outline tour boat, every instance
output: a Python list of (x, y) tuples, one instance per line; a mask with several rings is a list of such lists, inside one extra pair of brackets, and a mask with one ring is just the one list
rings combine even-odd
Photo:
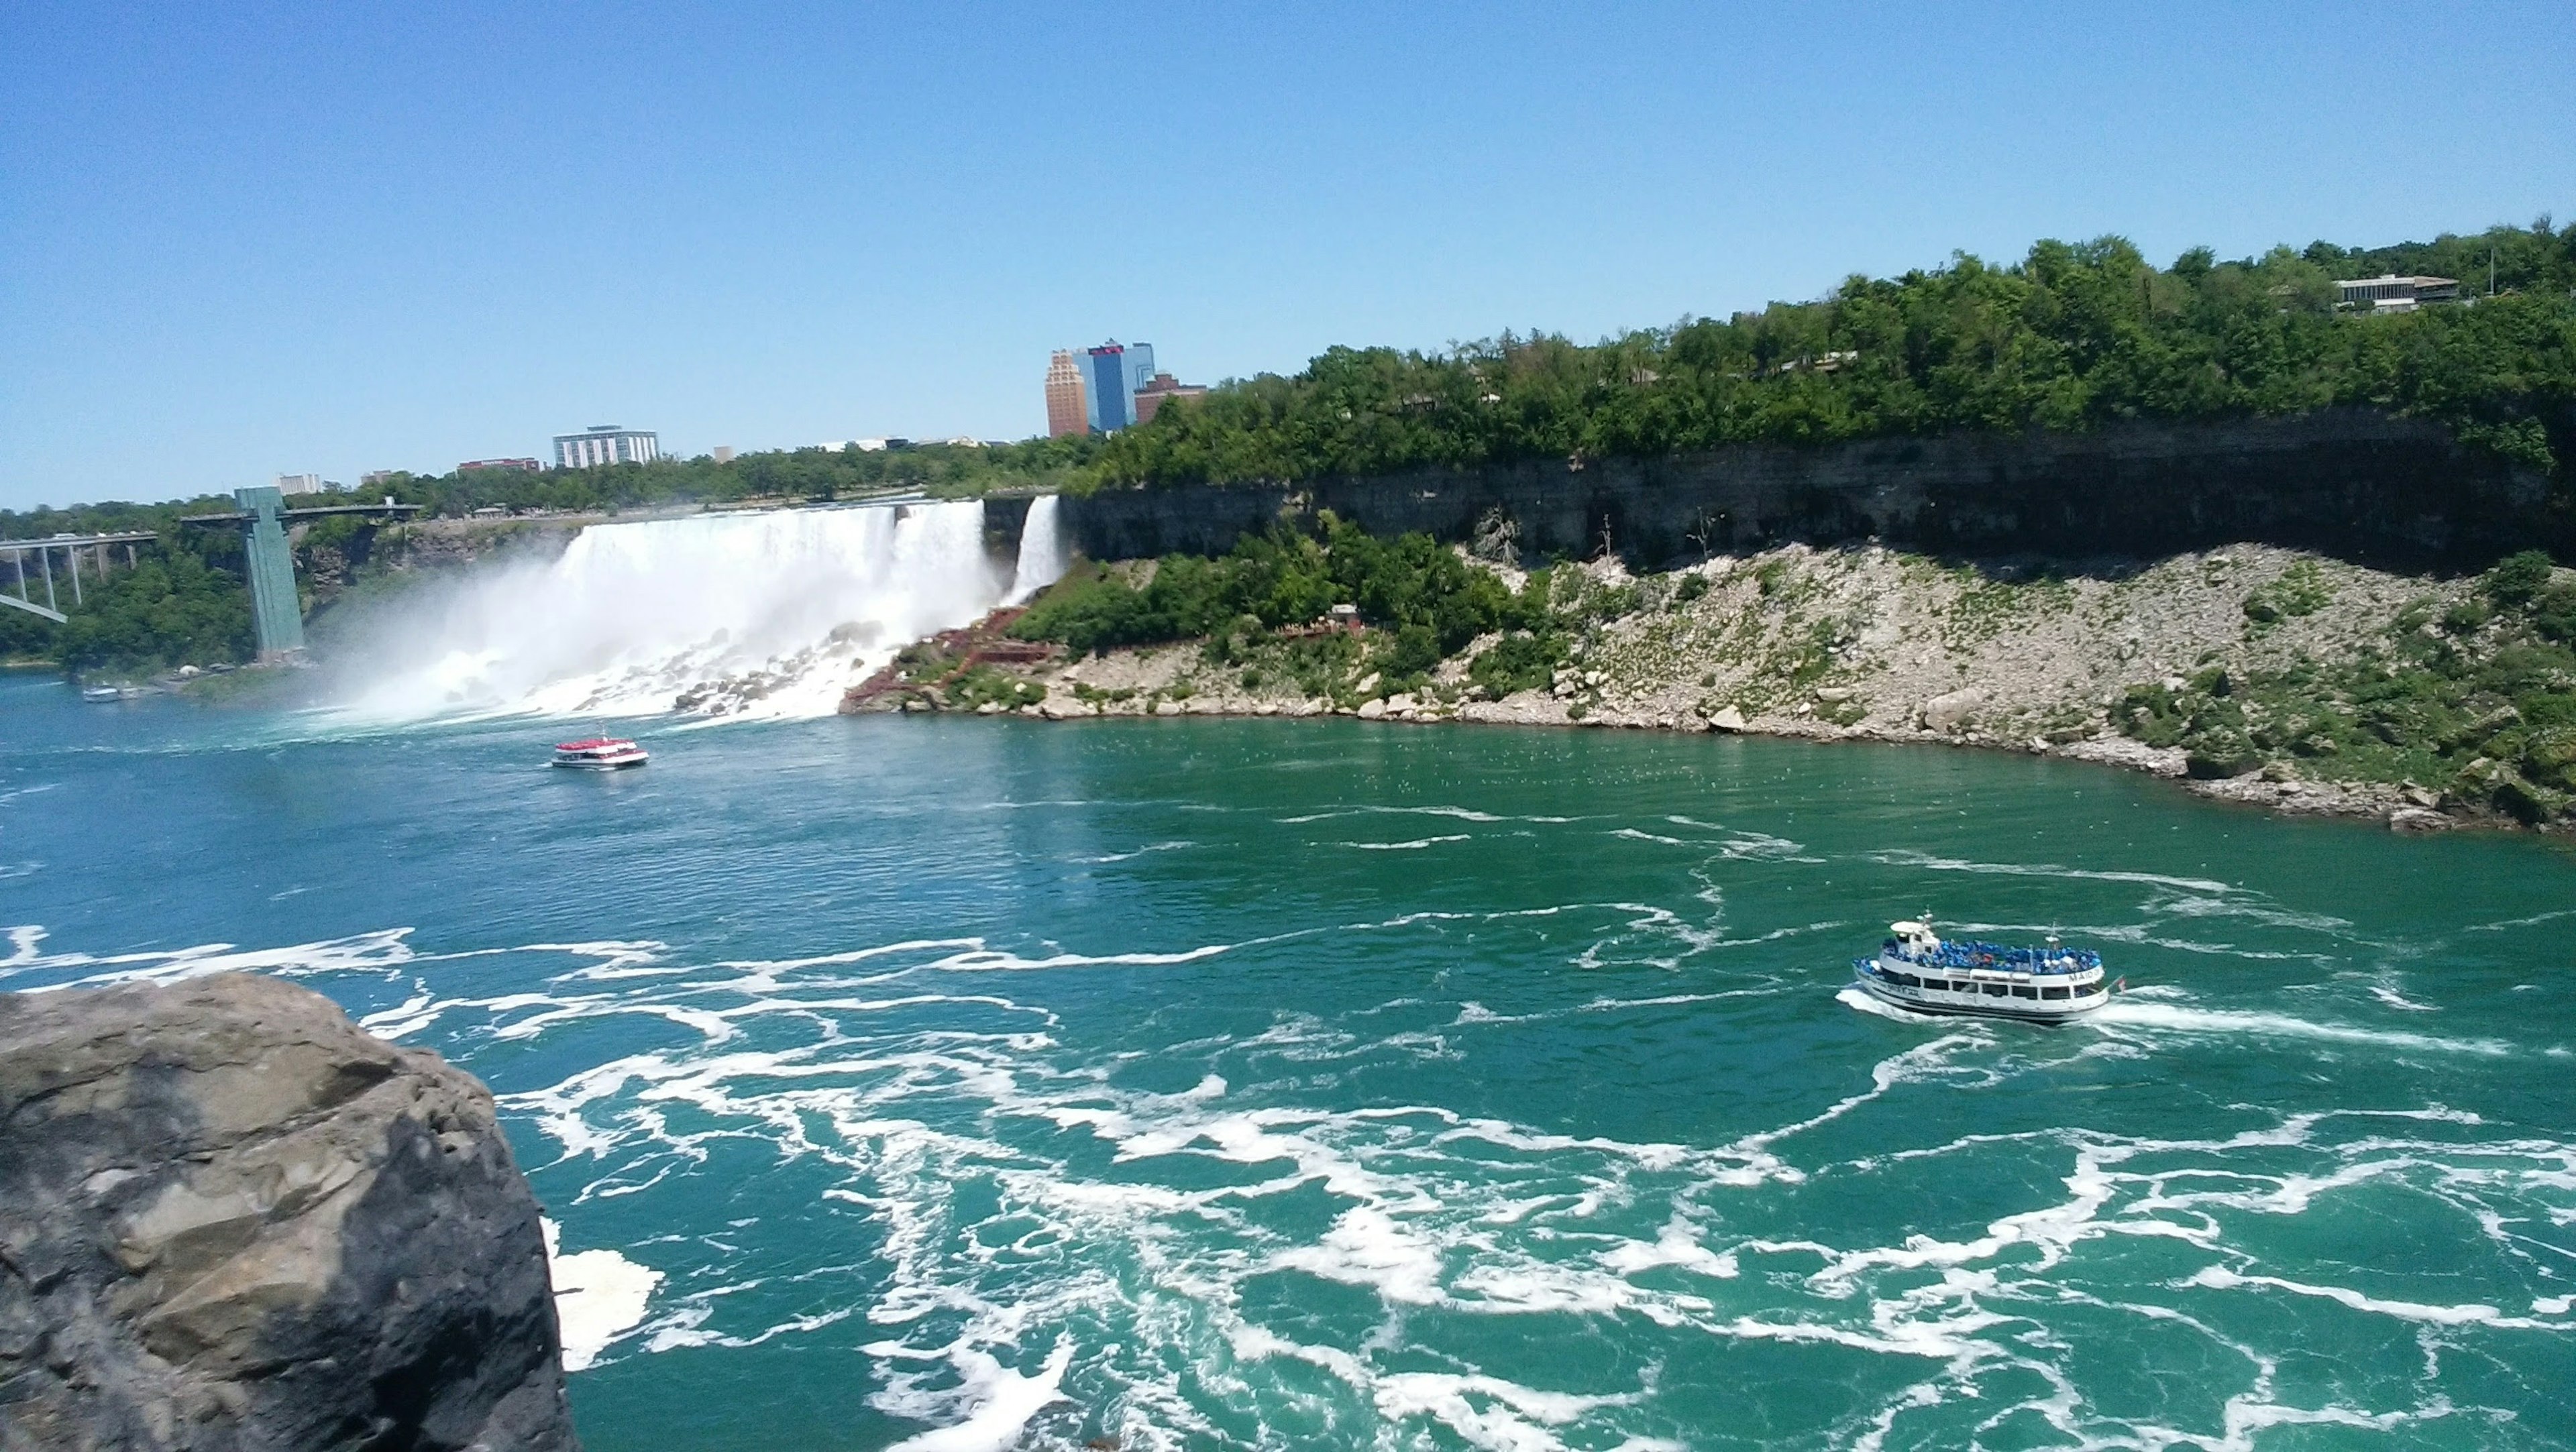
[(1856, 985), (1883, 1001), (1918, 1013), (1996, 1017), (2036, 1023), (2064, 1023), (2106, 1004), (2116, 985), (2107, 984), (2098, 952), (2066, 948), (2052, 934), (2043, 948), (2009, 947), (1978, 941), (1945, 942), (1935, 934), (1928, 919), (1896, 922), (1875, 958), (1854, 959)]
[(631, 739), (596, 737), (557, 745), (552, 764), (557, 767), (596, 770), (612, 770), (643, 765), (648, 761), (648, 753)]

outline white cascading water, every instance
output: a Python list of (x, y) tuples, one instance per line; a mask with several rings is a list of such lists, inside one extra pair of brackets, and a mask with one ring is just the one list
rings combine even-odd
[(985, 557), (981, 501), (716, 515), (587, 527), (557, 559), (477, 577), (448, 599), (433, 619), (405, 618), (366, 654), (382, 664), (343, 698), (349, 715), (378, 721), (495, 714), (632, 716), (676, 712), (741, 719), (819, 716), (835, 711), (843, 693), (912, 641), (975, 621), (1010, 595), (1024, 597), (1061, 575), (1064, 567), (1050, 498), (1044, 500), (1046, 531), (1033, 559), (1027, 534), (1008, 587)]
[(1069, 550), (1062, 539), (1058, 519), (1059, 497), (1045, 494), (1032, 500), (1024, 521), (1012, 585), (1003, 603), (1009, 605), (1022, 604), (1039, 590), (1061, 578), (1069, 564)]

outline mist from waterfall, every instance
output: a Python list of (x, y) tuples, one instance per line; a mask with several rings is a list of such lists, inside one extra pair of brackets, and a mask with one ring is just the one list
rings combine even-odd
[(380, 624), (349, 657), (338, 710), (351, 718), (386, 721), (481, 715), (638, 716), (672, 712), (745, 719), (830, 715), (848, 687), (879, 669), (909, 642), (975, 621), (1009, 596), (1023, 597), (1063, 573), (1050, 497), (1032, 504), (1048, 506), (1038, 559), (1025, 546), (1008, 577), (986, 555), (982, 501), (769, 511), (590, 526), (558, 558), (482, 572)]

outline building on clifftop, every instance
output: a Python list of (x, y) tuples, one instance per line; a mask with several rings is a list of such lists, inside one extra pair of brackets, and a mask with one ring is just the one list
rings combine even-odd
[(1053, 355), (1045, 377), (1044, 387), (1048, 438), (1060, 438), (1085, 432), (1089, 429), (1088, 409), (1083, 376), (1071, 350), (1056, 350)]
[(2431, 276), (2403, 276), (2388, 274), (2376, 278), (2336, 281), (2340, 306), (2357, 310), (2377, 312), (2412, 311), (2421, 304), (2456, 301), (2460, 297), (2458, 280)]

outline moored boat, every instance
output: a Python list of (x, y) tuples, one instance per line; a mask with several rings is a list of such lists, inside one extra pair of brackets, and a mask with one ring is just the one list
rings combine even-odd
[(612, 770), (643, 765), (649, 758), (648, 753), (634, 741), (622, 738), (596, 737), (579, 741), (557, 744), (552, 764), (556, 767), (597, 770)]
[(1854, 959), (1856, 985), (1876, 998), (1899, 1007), (1926, 1014), (1994, 1017), (2039, 1023), (2064, 1023), (2107, 1004), (2112, 991), (2098, 952), (2066, 947), (2052, 934), (2044, 947), (2011, 947), (1978, 941), (1947, 942), (1935, 934), (1928, 919), (1894, 923), (1876, 958)]

